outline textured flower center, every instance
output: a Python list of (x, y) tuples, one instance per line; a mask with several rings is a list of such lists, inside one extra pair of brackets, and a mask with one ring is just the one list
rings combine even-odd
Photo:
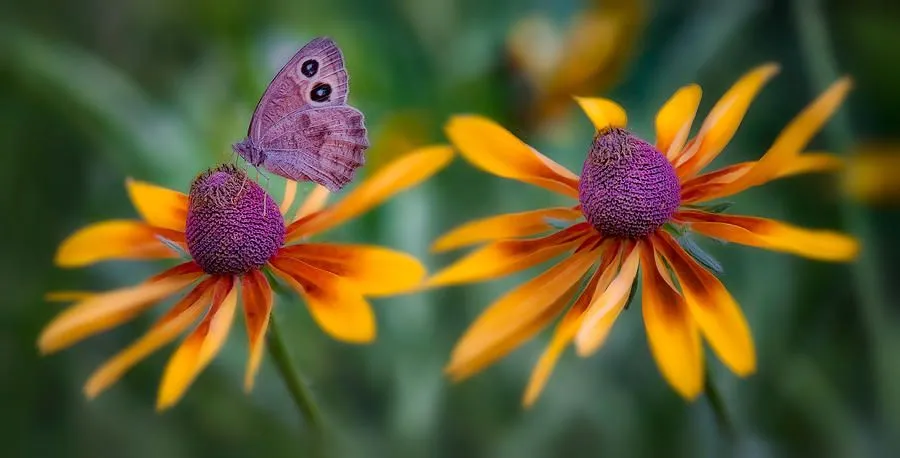
[(285, 227), (278, 205), (258, 184), (248, 178), (244, 172), (231, 165), (222, 165), (204, 172), (193, 181), (190, 191), (186, 228), (186, 240), (188, 249), (193, 259), (208, 274), (241, 274), (262, 266), (274, 255), (284, 242)]
[(595, 138), (583, 168), (579, 190), (579, 198), (585, 218), (603, 235), (615, 237), (640, 238), (651, 234), (671, 218), (680, 204), (680, 184), (674, 169), (662, 153), (654, 147), (623, 129), (613, 128), (599, 133)]

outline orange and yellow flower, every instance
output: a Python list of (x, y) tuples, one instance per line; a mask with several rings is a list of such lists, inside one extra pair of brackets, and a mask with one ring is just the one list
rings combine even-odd
[[(743, 377), (755, 372), (757, 362), (750, 329), (741, 309), (717, 277), (697, 262), (674, 235), (691, 231), (714, 238), (829, 261), (846, 261), (855, 257), (859, 246), (853, 238), (834, 232), (802, 229), (764, 218), (720, 214), (703, 204), (788, 175), (839, 168), (841, 160), (827, 153), (804, 153), (806, 145), (841, 103), (851, 86), (849, 79), (839, 80), (801, 113), (784, 129), (760, 161), (740, 163), (706, 173), (700, 173), (730, 142), (751, 103), (766, 82), (777, 73), (778, 67), (770, 63), (750, 71), (719, 99), (693, 138), (689, 138), (702, 90), (695, 84), (680, 88), (656, 114), (656, 143), (652, 145), (626, 131), (626, 112), (613, 101), (596, 98), (576, 99), (598, 131), (580, 177), (538, 152), (495, 123), (480, 116), (457, 116), (445, 127), (450, 140), (468, 161), (489, 173), (535, 185), (579, 201), (575, 205), (500, 215), (468, 223), (439, 238), (433, 246), (438, 252), (481, 243), (485, 244), (428, 279), (429, 287), (468, 283), (501, 277), (564, 255), (562, 260), (542, 274), (512, 290), (487, 308), (455, 345), (446, 371), (453, 380), (462, 380), (487, 367), (541, 331), (565, 311), (534, 370), (524, 396), (524, 405), (531, 405), (538, 397), (560, 355), (571, 342), (580, 356), (589, 356), (602, 346), (620, 312), (626, 306), (639, 273), (641, 277), (642, 313), (650, 348), (664, 379), (686, 399), (694, 399), (704, 390), (702, 336), (730, 370)], [(559, 231), (552, 220), (569, 224)]]
[(234, 166), (220, 166), (197, 177), (189, 195), (131, 179), (125, 182), (131, 199), (142, 220), (108, 220), (83, 228), (65, 240), (57, 251), (56, 262), (61, 267), (80, 267), (107, 260), (166, 259), (188, 255), (191, 259), (134, 286), (102, 293), (67, 292), (49, 293), (48, 300), (77, 302), (57, 315), (44, 329), (37, 343), (42, 354), (53, 353), (137, 317), (158, 302), (189, 289), (144, 335), (95, 371), (83, 388), (89, 399), (97, 396), (141, 360), (195, 326), (170, 358), (159, 386), (157, 409), (169, 408), (179, 400), (196, 377), (219, 352), (229, 332), (241, 296), (250, 349), (244, 384), (249, 392), (261, 360), (264, 340), (273, 304), (272, 287), (263, 271), (268, 270), (304, 299), (313, 318), (330, 337), (349, 343), (365, 343), (374, 340), (377, 325), (368, 298), (407, 292), (421, 283), (426, 271), (414, 256), (380, 247), (311, 242), (306, 239), (334, 227), (374, 207), (400, 191), (416, 185), (446, 166), (454, 155), (448, 146), (424, 147), (391, 162), (336, 203), (326, 206), (327, 189), (316, 187), (292, 217), (287, 216), (296, 195), (297, 184), (289, 181), (280, 209), (260, 187)]

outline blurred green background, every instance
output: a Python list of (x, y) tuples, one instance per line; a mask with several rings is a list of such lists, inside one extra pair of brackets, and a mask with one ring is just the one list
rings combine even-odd
[[(96, 220), (135, 217), (122, 185), (127, 175), (185, 191), (192, 176), (218, 161), (231, 161), (230, 144), (244, 135), (250, 114), (271, 76), (302, 44), (317, 35), (330, 35), (342, 46), (352, 80), (351, 102), (366, 113), (373, 141), (369, 170), (398, 153), (399, 146), (442, 141), (441, 125), (453, 112), (488, 114), (562, 164), (578, 171), (591, 138), (591, 125), (563, 95), (550, 94), (551, 102), (563, 101), (562, 113), (542, 114), (540, 85), (521, 55), (549, 64), (575, 46), (564, 38), (572, 19), (591, 11), (615, 19), (615, 33), (587, 34), (603, 52), (603, 62), (576, 62), (575, 68), (597, 67), (592, 74), (560, 91), (613, 97), (627, 107), (633, 129), (651, 139), (654, 111), (678, 86), (698, 81), (705, 91), (702, 114), (740, 74), (765, 61), (781, 62), (783, 72), (764, 90), (718, 165), (754, 159), (763, 153), (782, 126), (840, 74), (852, 74), (857, 84), (850, 100), (811, 147), (849, 155), (860, 140), (896, 140), (900, 112), (900, 7), (877, 1), (616, 1), (462, 0), (183, 1), (37, 0), (0, 5), (0, 134), (3, 162), (0, 172), (0, 284), (3, 296), (0, 312), (0, 455), (7, 457), (305, 457), (309, 438), (268, 358), (251, 396), (241, 392), (246, 348), (242, 325), (176, 408), (159, 416), (153, 410), (156, 388), (168, 350), (151, 357), (94, 402), (85, 401), (80, 387), (92, 369), (141, 334), (153, 317), (147, 317), (47, 358), (39, 358), (34, 342), (40, 329), (61, 306), (44, 302), (41, 295), (52, 289), (109, 289), (135, 283), (162, 267), (154, 263), (112, 262), (74, 271), (52, 266), (55, 246), (75, 229)], [(737, 246), (705, 245), (725, 266), (724, 281), (749, 315), (759, 354), (759, 373), (742, 381), (708, 358), (739, 435), (734, 445), (722, 438), (706, 397), (688, 405), (664, 384), (649, 353), (639, 312), (620, 317), (606, 348), (588, 360), (566, 353), (538, 404), (527, 412), (520, 407), (521, 394), (547, 333), (470, 381), (453, 386), (441, 374), (453, 343), (481, 309), (533, 271), (489, 283), (375, 301), (380, 329), (376, 344), (359, 347), (337, 343), (321, 333), (297, 298), (279, 297), (276, 312), (288, 334), (294, 358), (305, 373), (336, 437), (341, 457), (900, 456), (900, 321), (898, 317), (896, 212), (889, 206), (871, 207), (847, 198), (838, 176), (814, 175), (779, 181), (739, 196), (732, 212), (780, 218), (804, 226), (843, 229), (864, 239), (864, 256), (852, 265), (828, 264)], [(460, 255), (429, 255), (428, 246), (437, 235), (471, 218), (562, 203), (562, 199), (523, 184), (490, 176), (458, 160), (434, 179), (322, 238), (384, 245), (415, 253), (434, 270)], [(557, 27), (562, 46), (546, 48), (552, 37), (525, 32), (526, 44), (508, 51), (509, 36), (530, 16)]]

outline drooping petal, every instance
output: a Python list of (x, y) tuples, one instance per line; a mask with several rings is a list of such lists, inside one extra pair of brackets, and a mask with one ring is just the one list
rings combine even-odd
[(312, 189), (298, 209), (292, 221), (296, 221), (313, 213), (320, 211), (325, 205), (330, 194), (330, 191), (324, 186), (316, 184), (314, 188)]
[(756, 370), (756, 356), (752, 337), (748, 323), (741, 309), (727, 290), (716, 277), (694, 261), (668, 233), (660, 232), (653, 240), (654, 245), (671, 267), (681, 286), (688, 307), (692, 316), (714, 351), (727, 367), (740, 376), (747, 376)]
[[(159, 276), (147, 282), (135, 286), (97, 294), (71, 306), (56, 316), (44, 329), (39, 338), (38, 345), (41, 352), (45, 354), (51, 353), (67, 347), (85, 338), (111, 328), (131, 319), (151, 306), (158, 301), (171, 295), (183, 288), (201, 276), (202, 272), (198, 269), (193, 272)], [(173, 268), (168, 272), (181, 272)]]
[(248, 392), (252, 390), (256, 374), (259, 368), (265, 344), (265, 338), (273, 304), (272, 289), (263, 273), (258, 270), (252, 270), (241, 278), (244, 315), (249, 345), (249, 354), (243, 389)]
[(557, 207), (499, 215), (469, 222), (462, 225), (441, 236), (432, 246), (432, 251), (441, 252), (483, 242), (496, 240), (529, 236), (552, 230), (553, 226), (548, 220), (555, 220), (574, 221), (584, 216), (580, 211), (574, 208), (562, 207)]
[(664, 278), (669, 273), (658, 269), (653, 246), (648, 243), (641, 246), (642, 280), (643, 284), (642, 297), (642, 312), (649, 345), (657, 365), (665, 379), (680, 395), (689, 400), (695, 399), (703, 390), (703, 355), (699, 333), (695, 322), (684, 299)]
[(307, 243), (283, 248), (277, 256), (296, 259), (319, 269), (330, 272), (352, 282), (359, 292), (367, 296), (383, 296), (408, 292), (420, 284), (426, 273), (424, 266), (414, 257), (408, 254), (376, 246), (362, 245), (328, 244)]
[(595, 261), (596, 250), (584, 250), (567, 258), (537, 277), (510, 291), (485, 310), (458, 341), (451, 354), (451, 359), (445, 370), (454, 380), (460, 380), (470, 376), (504, 356), (510, 351), (548, 325), (552, 320), (567, 304), (579, 281)]
[(167, 229), (183, 233), (185, 228), (188, 205), (188, 196), (182, 193), (141, 181), (134, 180), (129, 178), (126, 182), (126, 187), (131, 200), (136, 209), (147, 224), (155, 227)]
[[(576, 333), (582, 322), (583, 315), (598, 292), (605, 290), (613, 278), (619, 267), (618, 243), (613, 242), (604, 247), (600, 248), (602, 262), (578, 297), (557, 325), (551, 340), (547, 347), (540, 357), (533, 370), (523, 397), (523, 406), (528, 407), (533, 405), (543, 390), (559, 358), (567, 346), (574, 338)], [(610, 330), (615, 319), (612, 313), (604, 321)]]
[(284, 195), (280, 207), (280, 212), (285, 216), (290, 209), (295, 199), (297, 193), (297, 189), (298, 183), (293, 180), (286, 180), (285, 189)]
[(600, 98), (576, 97), (574, 98), (599, 132), (611, 128), (624, 128), (627, 124), (627, 113), (620, 105), (615, 102), (608, 99)]
[(598, 291), (588, 308), (583, 315), (581, 323), (575, 337), (575, 344), (578, 355), (584, 357), (592, 354), (600, 348), (608, 335), (614, 320), (624, 306), (636, 277), (639, 264), (639, 251), (637, 245), (626, 245), (621, 255), (623, 260), (621, 268), (617, 274), (603, 291)]
[(719, 100), (707, 116), (691, 146), (680, 156), (676, 162), (678, 176), (683, 179), (692, 177), (713, 160), (731, 140), (742, 121), (751, 103), (763, 86), (767, 82), (780, 70), (776, 64), (767, 64), (754, 69), (736, 82)]
[(85, 384), (84, 391), (88, 398), (93, 398), (117, 381), (131, 368), (157, 350), (173, 341), (199, 319), (207, 308), (208, 303), (218, 283), (223, 283), (221, 278), (210, 277), (197, 285), (194, 289), (178, 302), (162, 317), (142, 337), (110, 359), (94, 372)]
[(655, 121), (657, 138), (656, 145), (657, 149), (667, 156), (670, 162), (674, 161), (681, 152), (688, 137), (702, 96), (702, 90), (699, 85), (692, 84), (681, 88), (664, 104), (657, 114)]
[(322, 330), (334, 338), (348, 343), (369, 343), (375, 338), (376, 326), (374, 315), (370, 304), (366, 301), (353, 283), (334, 274), (298, 260), (276, 256), (271, 262), (273, 272), (304, 298), (311, 314)]
[(138, 260), (176, 258), (177, 254), (158, 239), (156, 231), (145, 223), (134, 220), (110, 220), (89, 225), (77, 231), (62, 242), (56, 254), (55, 263), (62, 267), (80, 267), (107, 260), (118, 259)]
[(498, 176), (517, 180), (535, 185), (574, 198), (578, 198), (578, 177), (567, 169), (538, 152), (496, 123), (484, 117), (471, 115), (453, 117), (446, 126), (445, 130), (452, 143), (470, 163), (481, 169)]
[(213, 302), (205, 318), (183, 342), (171, 357), (164, 371), (157, 398), (157, 410), (164, 410), (178, 402), (202, 370), (206, 368), (225, 343), (232, 324), (237, 303), (237, 286), (232, 277), (228, 277), (226, 293), (220, 295), (221, 289), (217, 289)]
[(769, 219), (745, 216), (717, 214), (698, 211), (681, 211), (676, 216), (678, 220), (689, 222), (692, 229), (707, 236), (736, 243), (795, 254), (813, 259), (827, 261), (848, 261), (854, 259), (859, 251), (859, 242), (851, 237), (834, 231), (805, 229)]
[(445, 286), (478, 281), (504, 276), (536, 265), (549, 260), (576, 247), (592, 234), (587, 223), (579, 223), (561, 231), (539, 238), (519, 240), (503, 240), (492, 243), (478, 249), (433, 275), (425, 284), (429, 287)]
[(339, 202), (318, 212), (314, 212), (292, 223), (287, 230), (286, 243), (326, 230), (361, 214), (396, 194), (423, 181), (448, 165), (453, 156), (453, 150), (447, 146), (431, 146), (418, 149), (382, 167), (377, 173), (354, 189)]

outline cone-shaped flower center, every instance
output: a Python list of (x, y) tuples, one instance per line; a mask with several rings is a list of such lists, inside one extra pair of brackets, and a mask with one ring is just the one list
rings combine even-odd
[(672, 217), (680, 203), (680, 184), (674, 169), (663, 154), (654, 147), (623, 129), (612, 128), (600, 132), (595, 138), (583, 168), (579, 190), (579, 198), (586, 220), (605, 236), (634, 238), (646, 237), (659, 228)]
[(188, 249), (195, 262), (208, 274), (241, 274), (262, 266), (274, 255), (284, 242), (285, 230), (284, 222), (277, 204), (258, 184), (248, 178), (244, 172), (231, 165), (222, 165), (200, 174), (191, 185), (186, 226), (186, 240)]

